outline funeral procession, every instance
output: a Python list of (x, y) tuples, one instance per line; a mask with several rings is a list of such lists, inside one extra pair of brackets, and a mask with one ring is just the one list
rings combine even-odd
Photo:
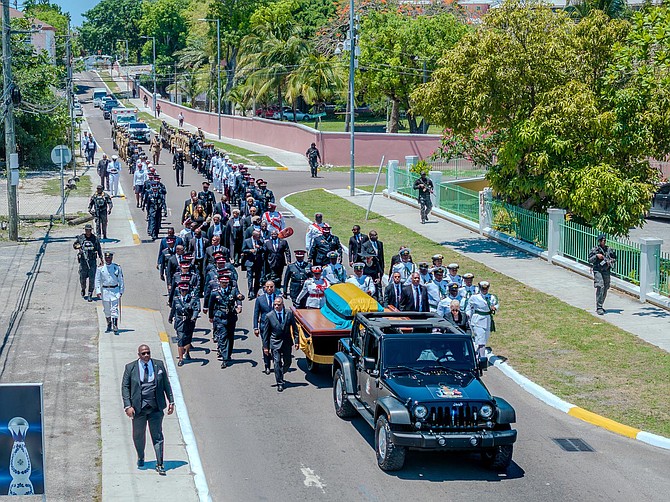
[(666, 53), (670, 53), (670, 6), (666, 2), (569, 0), (89, 0), (2, 0), (2, 133), (0, 151), (0, 497), (66, 502), (167, 501), (456, 501), (477, 498), (514, 502), (666, 501), (670, 487), (670, 131)]

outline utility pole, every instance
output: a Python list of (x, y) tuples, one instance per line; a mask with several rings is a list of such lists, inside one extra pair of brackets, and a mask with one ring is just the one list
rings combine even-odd
[(210, 19), (202, 18), (198, 21), (211, 22), (215, 21), (217, 26), (217, 103), (218, 125), (218, 139), (221, 140), (221, 72), (221, 59), (220, 50), (221, 46), (220, 35), (220, 19)]
[(358, 49), (356, 41), (358, 35), (356, 24), (358, 20), (354, 13), (354, 0), (350, 0), (349, 34), (350, 42), (349, 88), (349, 92), (350, 146), (350, 196), (355, 196), (355, 132), (354, 134), (355, 124), (355, 69), (358, 64)]
[(66, 89), (68, 100), (68, 108), (70, 116), (71, 136), (70, 140), (71, 146), (71, 150), (73, 153), (71, 163), (72, 161), (73, 177), (76, 177), (76, 161), (74, 153), (75, 151), (75, 127), (74, 104), (73, 75), (71, 49), (71, 41), (70, 22), (68, 18), (68, 29), (66, 39), (66, 54), (67, 82)]
[(9, 223), (9, 240), (18, 242), (18, 206), (17, 202), (18, 174), (18, 157), (16, 153), (16, 143), (14, 123), (14, 105), (12, 99), (14, 91), (11, 64), (11, 33), (9, 0), (2, 0), (2, 47), (4, 83), (3, 87), (5, 98), (3, 105), (5, 106), (5, 117), (4, 121), (5, 133), (5, 152), (7, 175), (8, 209)]

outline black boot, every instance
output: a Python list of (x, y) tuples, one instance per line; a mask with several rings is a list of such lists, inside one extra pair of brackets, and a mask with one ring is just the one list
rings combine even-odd
[(106, 318), (107, 322), (106, 332), (110, 332), (112, 328), (112, 323), (111, 318), (108, 317)]
[(117, 318), (113, 318), (112, 321), (113, 331), (115, 335), (118, 335), (118, 320)]

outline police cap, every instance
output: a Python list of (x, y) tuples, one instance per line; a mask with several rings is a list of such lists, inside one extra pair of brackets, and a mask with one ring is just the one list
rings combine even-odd
[(474, 274), (469, 272), (462, 275), (464, 276), (461, 276), (465, 279), (472, 279), (474, 278)]
[(311, 272), (314, 273), (321, 273), (322, 271), (322, 267), (319, 265), (315, 265), (311, 267)]
[(420, 262), (418, 265), (420, 269), (424, 269), (427, 270), (429, 266), (427, 262)]
[(353, 264), (353, 269), (356, 270), (363, 270), (363, 269), (365, 266), (365, 264), (360, 262), (358, 262)]
[(327, 253), (327, 257), (330, 259), (337, 258), (339, 257), (339, 254), (335, 251), (331, 251)]

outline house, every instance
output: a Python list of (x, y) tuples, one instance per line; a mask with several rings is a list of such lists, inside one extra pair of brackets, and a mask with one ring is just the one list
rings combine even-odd
[[(31, 34), (31, 43), (37, 51), (45, 50), (49, 55), (52, 62), (56, 62), (56, 29), (52, 26), (35, 18), (31, 18), (31, 28), (36, 31)], [(20, 11), (10, 7), (10, 19), (26, 17), (24, 13)]]

